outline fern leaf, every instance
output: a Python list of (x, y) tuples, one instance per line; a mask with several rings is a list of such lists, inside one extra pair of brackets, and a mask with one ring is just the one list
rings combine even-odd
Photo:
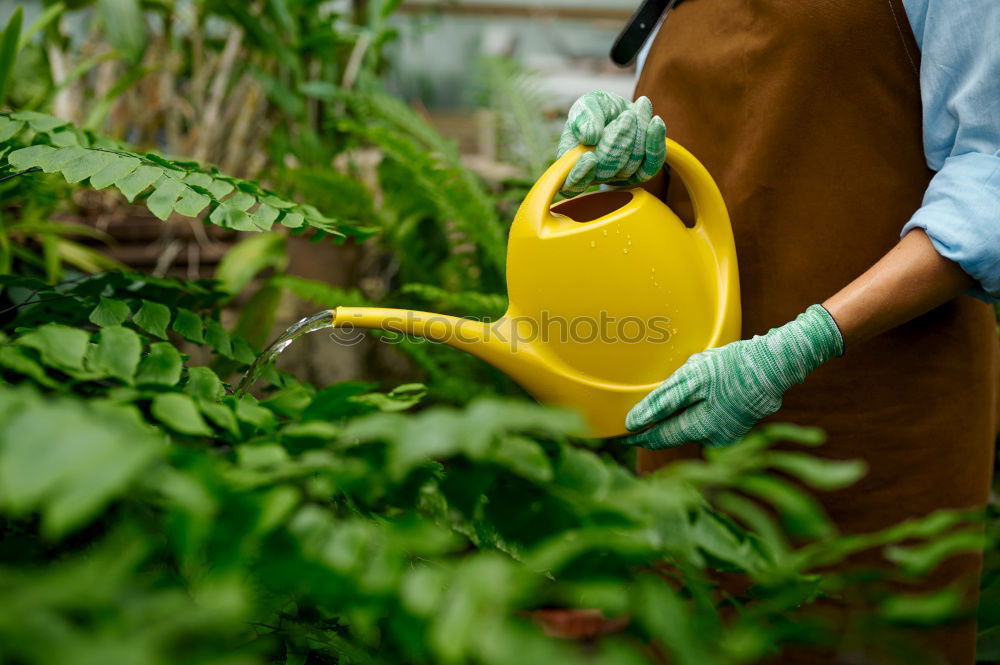
[(163, 176), (163, 172), (162, 168), (147, 165), (143, 165), (124, 178), (115, 182), (115, 186), (126, 198), (130, 203), (134, 200), (136, 196), (142, 192)]
[[(471, 240), (478, 249), (487, 268), (498, 275), (503, 275), (505, 270), (506, 243), (503, 224), (499, 218), (494, 200), (478, 177), (463, 166), (454, 142), (446, 140), (417, 113), (403, 102), (384, 91), (378, 82), (362, 77), (355, 92), (348, 91), (324, 92), (349, 106), (352, 116), (361, 120), (355, 123), (345, 122), (344, 127), (377, 148), (407, 172), (411, 190), (419, 191), (436, 209), (436, 222), (455, 226), (464, 238), (457, 236), (451, 246), (453, 250)], [(468, 283), (477, 283), (476, 279), (469, 275)]]
[(224, 203), (219, 205), (213, 210), (208, 219), (213, 223), (220, 226), (237, 230), (244, 231), (256, 230), (249, 215), (245, 212)]
[(241, 211), (247, 211), (250, 207), (256, 203), (256, 199), (248, 193), (242, 191), (238, 191), (226, 201), (227, 205)]
[(234, 191), (235, 187), (230, 183), (220, 179), (213, 179), (209, 185), (208, 188), (209, 193), (216, 199), (221, 199)]
[(264, 231), (269, 230), (280, 213), (278, 210), (264, 203), (260, 203), (252, 217), (255, 224), (259, 229)]
[(8, 163), (15, 169), (20, 170), (24, 170), (32, 168), (39, 168), (39, 162), (51, 153), (55, 152), (57, 149), (47, 145), (36, 145), (16, 150), (8, 155)]
[(211, 201), (210, 197), (199, 193), (189, 187), (182, 195), (175, 205), (174, 210), (179, 214), (192, 218), (196, 217), (209, 205)]
[(154, 215), (164, 221), (173, 213), (195, 218), (209, 208), (208, 221), (224, 227), (244, 231), (269, 230), (275, 222), (294, 229), (307, 225), (338, 236), (343, 236), (342, 228), (355, 232), (350, 223), (324, 215), (314, 207), (289, 201), (256, 183), (233, 178), (193, 162), (170, 160), (154, 153), (138, 153), (121, 144), (80, 129), (54, 117), (35, 112), (0, 113), (0, 166), (23, 172), (38, 169), (48, 173), (59, 173), (71, 184), (88, 182), (92, 188), (101, 189), (114, 185), (130, 202), (140, 199), (147, 190), (152, 189), (144, 203)]
[(103, 189), (126, 177), (136, 170), (141, 164), (140, 160), (136, 158), (127, 156), (119, 159), (113, 159), (107, 166), (103, 168), (90, 178), (90, 183), (93, 188), (98, 189)]
[(20, 132), (24, 127), (24, 122), (4, 117), (0, 119), (0, 141), (6, 141), (8, 140)]
[(65, 166), (73, 162), (79, 161), (86, 156), (87, 150), (77, 145), (62, 147), (52, 152), (46, 153), (44, 157), (39, 161), (38, 166), (46, 173), (54, 173), (59, 171)]
[(8, 114), (10, 119), (27, 121), (30, 128), (37, 132), (43, 133), (67, 124), (66, 122), (49, 115), (33, 111), (21, 111)]
[(356, 289), (346, 290), (331, 286), (326, 283), (286, 274), (281, 274), (270, 277), (269, 284), (283, 288), (300, 298), (311, 302), (321, 307), (333, 308), (339, 306), (364, 306), (373, 304)]
[(116, 161), (114, 156), (108, 153), (92, 151), (86, 151), (84, 155), (78, 160), (73, 163), (66, 166), (62, 171), (63, 176), (68, 182), (72, 184), (80, 182), (95, 175), (111, 164)]
[(480, 67), (483, 74), (480, 78), (487, 86), (484, 102), (486, 106), (499, 112), (504, 135), (513, 139), (504, 143), (505, 157), (516, 164), (524, 164), (531, 180), (538, 177), (548, 166), (553, 156), (557, 135), (545, 118), (544, 111), (545, 99), (537, 72), (526, 69), (510, 58), (498, 57), (488, 57), (481, 60)]
[(214, 196), (223, 196), (229, 192), (224, 191), (220, 193), (213, 192), (210, 188), (212, 186), (213, 182), (212, 176), (206, 173), (200, 172), (193, 172), (184, 177), (184, 182), (190, 186), (195, 187), (199, 187), (206, 190), (206, 191)]
[(155, 190), (146, 202), (148, 209), (161, 220), (166, 221), (174, 209), (178, 199), (183, 192), (187, 189), (183, 183), (171, 176), (164, 174), (158, 182)]
[(21, 32), (23, 8), (17, 7), (0, 37), (0, 105), (3, 105), (6, 100), (7, 91), (20, 47), (19, 40)]
[(492, 319), (500, 317), (505, 311), (507, 307), (507, 299), (504, 295), (475, 292), (471, 291), (453, 292), (429, 284), (409, 283), (400, 288), (402, 293), (411, 295), (434, 306), (436, 311), (453, 312), (466, 316), (486, 317)]
[(284, 209), (292, 207), (295, 205), (288, 201), (269, 195), (261, 196), (261, 203), (265, 204), (277, 209)]

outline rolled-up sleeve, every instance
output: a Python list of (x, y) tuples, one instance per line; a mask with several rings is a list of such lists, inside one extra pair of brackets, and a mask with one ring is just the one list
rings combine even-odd
[(906, 0), (907, 13), (921, 49), (920, 83), (923, 103), (925, 152), (929, 166), (937, 172), (926, 191), (922, 206), (903, 228), (903, 235), (915, 228), (924, 229), (941, 255), (959, 264), (980, 285), (970, 294), (991, 302), (1000, 301), (1000, 0)]

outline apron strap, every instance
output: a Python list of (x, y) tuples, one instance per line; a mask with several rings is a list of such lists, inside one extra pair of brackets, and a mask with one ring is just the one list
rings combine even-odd
[(612, 48), (610, 55), (612, 61), (620, 67), (630, 66), (643, 47), (662, 17), (683, 0), (645, 0), (619, 35)]

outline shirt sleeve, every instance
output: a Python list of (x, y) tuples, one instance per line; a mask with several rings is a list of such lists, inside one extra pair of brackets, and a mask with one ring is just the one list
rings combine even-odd
[(905, 0), (907, 14), (921, 50), (920, 84), (923, 103), (924, 141), (928, 165), (937, 172), (926, 191), (922, 206), (903, 228), (902, 236), (915, 228), (924, 229), (939, 254), (957, 263), (980, 284), (970, 294), (990, 302), (1000, 301), (1000, 0)]

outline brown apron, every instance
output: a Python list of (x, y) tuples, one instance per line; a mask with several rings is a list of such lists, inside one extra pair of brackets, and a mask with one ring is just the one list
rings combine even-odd
[[(790, 321), (811, 304), (820, 303), (860, 275), (898, 242), (900, 229), (919, 206), (931, 176), (923, 152), (918, 50), (900, 0), (686, 0), (670, 14), (653, 44), (635, 94), (649, 96), (672, 137), (693, 152), (716, 178), (731, 212), (739, 260), (745, 338)], [(843, 532), (868, 532), (940, 509), (984, 506), (991, 481), (998, 386), (997, 334), (990, 306), (962, 296), (897, 329), (850, 348), (787, 393), (782, 410), (771, 420), (822, 427), (830, 440), (817, 453), (836, 459), (865, 459), (871, 470), (851, 489), (818, 496)], [(970, 622), (923, 637), (947, 664), (972, 664), (975, 626)], [(980, 557), (954, 557), (934, 574), (928, 585), (979, 573)], [(698, 451), (692, 445), (669, 451), (640, 451), (638, 469), (644, 473)], [(661, 177), (648, 187), (682, 215), (691, 209), (680, 182), (664, 183)], [(830, 662), (819, 654), (781, 662)]]

